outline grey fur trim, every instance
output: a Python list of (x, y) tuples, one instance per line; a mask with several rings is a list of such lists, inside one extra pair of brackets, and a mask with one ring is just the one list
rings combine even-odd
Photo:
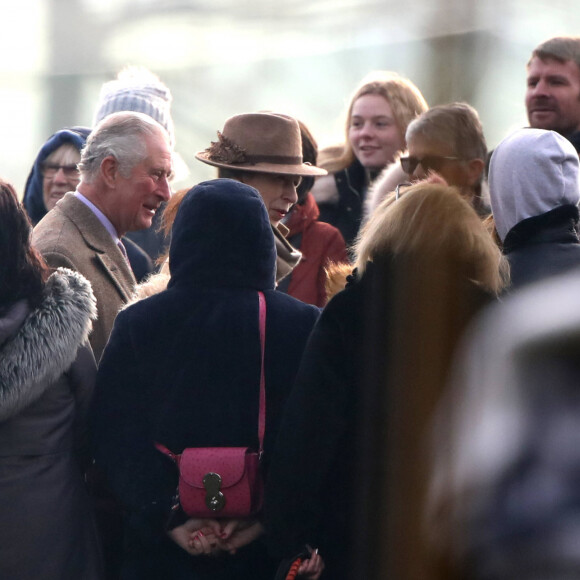
[(13, 338), (6, 342), (0, 354), (0, 421), (13, 416), (42, 395), (44, 391), (66, 371), (68, 370), (76, 358), (78, 347), (87, 340), (92, 327), (92, 322), (97, 316), (96, 303), (90, 283), (79, 273), (64, 268), (60, 268), (51, 275), (46, 284), (41, 305), (31, 312)]

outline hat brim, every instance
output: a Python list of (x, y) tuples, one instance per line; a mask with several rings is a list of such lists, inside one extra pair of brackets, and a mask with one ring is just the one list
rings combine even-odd
[(195, 158), (207, 164), (217, 167), (248, 172), (252, 172), (267, 173), (285, 175), (310, 176), (320, 176), (327, 175), (327, 171), (318, 167), (306, 164), (299, 164), (289, 165), (260, 162), (250, 165), (234, 164), (230, 164), (219, 162), (209, 159), (206, 151), (195, 153)]

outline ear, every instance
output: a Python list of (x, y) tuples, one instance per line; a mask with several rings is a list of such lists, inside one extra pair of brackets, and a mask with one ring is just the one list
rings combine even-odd
[(119, 173), (118, 163), (115, 157), (111, 156), (107, 156), (101, 163), (100, 170), (101, 170), (101, 174), (107, 186), (111, 189), (115, 187), (117, 178)]
[(470, 186), (474, 185), (478, 182), (485, 167), (485, 163), (482, 159), (473, 159), (468, 162), (467, 167), (468, 177)]

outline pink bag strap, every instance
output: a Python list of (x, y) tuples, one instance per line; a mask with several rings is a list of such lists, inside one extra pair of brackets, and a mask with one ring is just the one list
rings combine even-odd
[[(259, 445), (259, 458), (263, 453), (263, 444), (265, 432), (266, 418), (266, 404), (265, 381), (264, 365), (265, 351), (265, 338), (266, 316), (266, 303), (264, 295), (261, 291), (258, 291), (259, 303), (259, 328), (261, 352), (260, 386), (259, 407), (258, 429)], [(155, 442), (154, 445), (158, 450), (168, 456), (179, 465), (180, 456), (175, 454), (162, 444)]]
[(175, 454), (162, 444), (155, 442), (154, 444), (155, 448), (172, 459), (175, 463), (179, 466), (181, 456)]
[(259, 437), (259, 452), (260, 458), (263, 453), (263, 444), (265, 432), (266, 414), (266, 404), (265, 381), (264, 365), (265, 353), (265, 338), (266, 316), (266, 303), (264, 295), (261, 291), (258, 292), (259, 300), (259, 325), (261, 352), (260, 390), (259, 405), (258, 435)]

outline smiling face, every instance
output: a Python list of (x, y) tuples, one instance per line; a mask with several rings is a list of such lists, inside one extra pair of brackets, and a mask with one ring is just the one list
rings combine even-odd
[(244, 183), (256, 189), (260, 194), (266, 207), (272, 226), (276, 227), (298, 200), (296, 189), (301, 180), (301, 176), (268, 174), (270, 173), (248, 172), (240, 176), (240, 180)]
[(535, 56), (529, 64), (527, 74), (527, 88), (525, 100), (529, 122), (531, 127), (540, 129), (553, 130), (565, 135), (580, 130), (580, 68), (571, 60), (563, 62), (553, 59), (541, 59)]
[(80, 180), (80, 174), (77, 168), (77, 165), (80, 159), (80, 153), (73, 144), (67, 143), (60, 146), (48, 156), (43, 163), (42, 169), (43, 175), (43, 200), (46, 210), (50, 211), (63, 196), (67, 192), (75, 190)]
[(147, 152), (145, 159), (134, 166), (129, 176), (125, 178), (119, 171), (116, 176), (115, 208), (109, 217), (120, 237), (129, 231), (145, 229), (151, 226), (154, 215), (161, 203), (169, 200), (171, 194), (169, 180), (172, 170), (172, 155), (167, 136), (160, 131), (144, 138)]
[(389, 102), (382, 96), (375, 94), (368, 94), (360, 97), (354, 102), (351, 113), (348, 134), (350, 144), (356, 157), (363, 166), (370, 169), (381, 169), (393, 161), (395, 154), (405, 147), (404, 141), (391, 109)]

